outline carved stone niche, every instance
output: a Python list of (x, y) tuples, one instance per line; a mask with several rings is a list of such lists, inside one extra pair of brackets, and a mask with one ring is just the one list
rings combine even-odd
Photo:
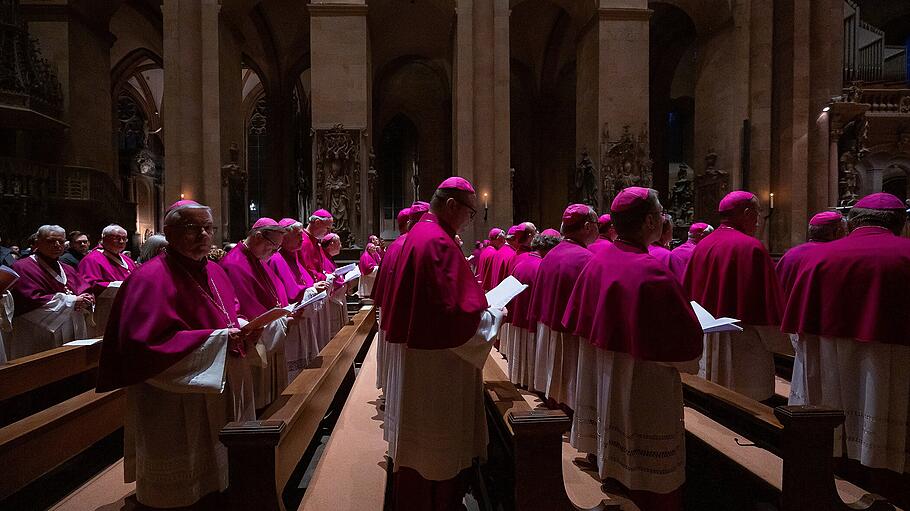
[(601, 139), (601, 166), (602, 204), (610, 205), (615, 197), (621, 190), (630, 186), (652, 187), (653, 182), (652, 169), (653, 162), (650, 158), (647, 123), (642, 124), (637, 136), (632, 134), (630, 125), (624, 125), (621, 133), (617, 139), (611, 138), (608, 123), (604, 123)]
[(247, 210), (247, 185), (248, 175), (245, 169), (239, 164), (239, 148), (237, 142), (231, 142), (229, 149), (229, 161), (221, 166), (222, 192), (222, 231), (227, 240), (238, 240), (244, 237), (246, 233), (248, 219)]
[(334, 230), (340, 236), (343, 246), (349, 247), (357, 242), (356, 237), (360, 231), (362, 214), (361, 195), (361, 161), (360, 154), (362, 131), (345, 129), (340, 123), (330, 129), (314, 129), (314, 155), (315, 207), (328, 209), (334, 217)]
[(703, 172), (695, 177), (695, 218), (700, 221), (707, 222), (716, 227), (720, 222), (720, 216), (717, 211), (717, 207), (720, 201), (729, 190), (729, 176), (727, 172), (716, 168), (718, 154), (711, 148), (705, 158), (705, 166)]

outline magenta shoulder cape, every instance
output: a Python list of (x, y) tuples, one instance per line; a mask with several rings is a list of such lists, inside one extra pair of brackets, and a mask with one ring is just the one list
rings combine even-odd
[(665, 247), (654, 245), (650, 245), (648, 248), (648, 252), (650, 255), (669, 268), (670, 266), (670, 261), (671, 251)]
[(691, 239), (672, 250), (669, 260), (669, 266), (671, 270), (676, 276), (680, 283), (684, 282), (685, 274), (687, 268), (693, 252), (697, 244)]
[(735, 318), (748, 325), (779, 325), (782, 308), (782, 295), (771, 257), (761, 242), (728, 226), (723, 225), (698, 243), (689, 262), (684, 281), (689, 296), (716, 317), (728, 317)]
[(377, 261), (375, 257), (366, 250), (364, 250), (360, 257), (358, 264), (360, 271), (362, 275), (367, 275), (371, 273), (377, 266)]
[(56, 293), (66, 293), (67, 289), (73, 294), (80, 294), (88, 291), (88, 286), (80, 277), (76, 269), (66, 264), (60, 264), (67, 278), (67, 286), (62, 284), (49, 274), (31, 257), (25, 257), (14, 263), (12, 268), (21, 276), (10, 290), (14, 299), (15, 315), (19, 316), (41, 307), (51, 300)]
[[(101, 392), (142, 382), (158, 374), (177, 362), (204, 343), (214, 330), (228, 327), (229, 320), (237, 325), (237, 299), (230, 281), (222, 268), (214, 263), (188, 265), (176, 259), (181, 257), (165, 253), (142, 265), (122, 285), (114, 301), (103, 341), (98, 373), (97, 391)], [(218, 294), (213, 290), (207, 295), (199, 286), (209, 287), (208, 279), (214, 284)], [(217, 305), (219, 295), (225, 311)]]
[(112, 261), (100, 250), (92, 250), (81, 260), (78, 266), (78, 271), (81, 277), (91, 288), (92, 293), (99, 294), (105, 290), (110, 282), (117, 281), (124, 281), (131, 272), (135, 270), (136, 265), (129, 257), (121, 255), (126, 263), (128, 268), (124, 268)]
[(784, 294), (784, 304), (788, 298), (801, 264), (809, 252), (822, 243), (810, 241), (793, 247), (786, 251), (777, 263), (775, 268)]
[[(384, 256), (384, 262), (381, 266), (371, 292), (371, 297), (376, 305), (383, 309), (385, 301), (385, 291), (395, 279), (395, 274), (398, 258), (407, 236), (407, 234), (402, 234), (389, 245)], [(379, 327), (385, 330), (386, 321), (383, 313), (382, 321)]]
[(910, 345), (910, 294), (906, 283), (910, 282), (910, 240), (896, 236), (885, 229), (876, 227), (864, 227), (855, 230), (845, 238), (819, 245), (808, 253), (798, 270), (786, 308), (781, 329), (785, 332), (854, 339), (863, 342), (879, 342), (893, 344)]
[(571, 240), (563, 240), (546, 255), (540, 263), (529, 309), (528, 321), (532, 324), (540, 322), (554, 330), (564, 332), (568, 332), (562, 325), (563, 314), (569, 298), (582, 270), (591, 258), (593, 254), (583, 246)]
[(509, 264), (516, 256), (516, 252), (514, 248), (506, 244), (498, 250), (492, 258), (490, 264), (491, 266), (490, 289), (494, 288), (504, 279), (509, 275)]
[(534, 289), (538, 271), (542, 258), (537, 252), (529, 252), (521, 255), (522, 259), (515, 267), (511, 274), (513, 276), (522, 283), (528, 285), (528, 289), (521, 293), (513, 299), (507, 307), (511, 323), (517, 327), (524, 328), (529, 330), (535, 327), (529, 320), (528, 316), (531, 299)]
[(411, 349), (447, 349), (462, 345), (474, 335), (479, 325), (482, 313), (487, 307), (487, 302), (454, 238), (455, 233), (442, 226), (435, 215), (427, 212), (409, 232), (398, 259), (395, 279), (388, 284), (383, 309), (383, 317), (387, 319), (386, 341), (405, 344)]
[(668, 268), (643, 250), (618, 241), (595, 256), (581, 273), (562, 317), (563, 326), (571, 332), (586, 339), (598, 348), (629, 354), (637, 359), (661, 362), (679, 362), (696, 359), (702, 351), (703, 335), (701, 328), (680, 284)]
[(324, 280), (325, 278), (323, 274), (324, 270), (323, 266), (324, 254), (318, 239), (305, 230), (302, 230), (301, 234), (302, 238), (301, 248), (297, 253), (300, 263), (308, 272), (314, 281)]
[(593, 254), (597, 254), (608, 247), (613, 244), (609, 239), (602, 237), (598, 237), (594, 242), (587, 247)]
[[(495, 247), (489, 246), (482, 250), (480, 256), (478, 263), (477, 280), (481, 282), (484, 291), (489, 291), (493, 287), (491, 284), (493, 280), (492, 263), (498, 251)], [(502, 248), (506, 247), (504, 244)]]
[(540, 255), (523, 247), (520, 247), (513, 258), (509, 261), (506, 272), (506, 276), (511, 275), (518, 264), (523, 262), (533, 254)]
[(279, 306), (283, 307), (288, 305), (288, 298), (284, 287), (277, 276), (265, 263), (256, 259), (245, 244), (241, 242), (236, 245), (219, 263), (227, 274), (232, 284), (239, 303), (238, 315), (248, 320), (252, 320), (267, 311)]
[(289, 301), (298, 302), (302, 299), (307, 288), (313, 286), (314, 282), (311, 276), (300, 263), (296, 252), (290, 252), (279, 249), (280, 250), (269, 259), (268, 265), (278, 277), (284, 289)]

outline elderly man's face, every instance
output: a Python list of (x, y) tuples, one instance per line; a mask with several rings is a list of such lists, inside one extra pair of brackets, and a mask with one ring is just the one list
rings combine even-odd
[(282, 243), (282, 248), (286, 251), (290, 251), (292, 252), (300, 250), (301, 246), (302, 246), (303, 234), (301, 229), (297, 228), (289, 231), (284, 237)]
[(208, 209), (188, 209), (182, 212), (182, 216), (179, 222), (164, 229), (169, 245), (168, 251), (176, 252), (193, 260), (200, 261), (206, 258), (211, 246), (214, 230), (212, 215)]
[(87, 235), (80, 235), (71, 242), (71, 248), (80, 253), (84, 255), (88, 252), (89, 248), (89, 240)]
[(330, 256), (334, 257), (340, 253), (341, 249), (341, 244), (340, 239), (333, 239), (333, 241), (327, 246), (326, 250)]
[(274, 230), (261, 230), (251, 236), (248, 246), (254, 257), (263, 261), (267, 260), (281, 247), (284, 236), (284, 233)]
[(121, 229), (112, 232), (102, 238), (102, 247), (107, 251), (118, 254), (125, 249), (127, 241), (127, 234), (125, 230)]
[(50, 232), (43, 237), (39, 237), (36, 241), (34, 250), (43, 256), (51, 259), (56, 260), (64, 253), (65, 235), (63, 232)]

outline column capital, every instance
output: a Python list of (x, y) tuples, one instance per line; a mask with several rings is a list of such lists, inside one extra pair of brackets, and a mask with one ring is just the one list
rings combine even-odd
[(368, 12), (368, 6), (364, 4), (330, 3), (310, 3), (306, 6), (311, 17), (328, 16), (366, 16)]
[(598, 8), (598, 18), (601, 20), (628, 21), (649, 21), (652, 14), (653, 10), (645, 8), (644, 9), (634, 8)]

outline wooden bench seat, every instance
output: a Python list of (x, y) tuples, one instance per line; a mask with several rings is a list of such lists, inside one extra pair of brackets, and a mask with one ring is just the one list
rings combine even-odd
[(123, 458), (111, 465), (52, 507), (49, 511), (132, 511), (139, 508), (136, 501), (129, 498), (135, 494), (135, 483), (124, 483), (124, 475)]
[[(681, 374), (687, 406), (685, 410), (685, 425), (687, 434), (694, 437), (780, 493), (780, 511), (815, 509), (822, 511), (840, 509), (872, 509), (891, 510), (897, 508), (886, 501), (849, 482), (835, 478), (833, 468), (833, 432), (844, 420), (844, 412), (820, 407), (796, 406), (780, 406), (774, 409), (716, 384), (693, 375)], [(731, 427), (720, 424), (730, 420)]]
[(376, 315), (373, 307), (363, 307), (348, 325), (344, 326), (320, 352), (319, 356), (283, 391), (281, 397), (268, 407), (261, 420), (229, 423), (221, 430), (220, 439), (228, 449), (229, 477), (229, 501), (233, 509), (284, 510), (283, 491), (312, 441), (343, 383), (353, 375), (355, 357), (376, 331)]
[(378, 405), (381, 392), (375, 385), (377, 347), (375, 341), (370, 348), (314, 473), (299, 507), (301, 511), (341, 511), (381, 510), (384, 504), (387, 476), (387, 466), (386, 457), (388, 445), (383, 436), (383, 414)]

